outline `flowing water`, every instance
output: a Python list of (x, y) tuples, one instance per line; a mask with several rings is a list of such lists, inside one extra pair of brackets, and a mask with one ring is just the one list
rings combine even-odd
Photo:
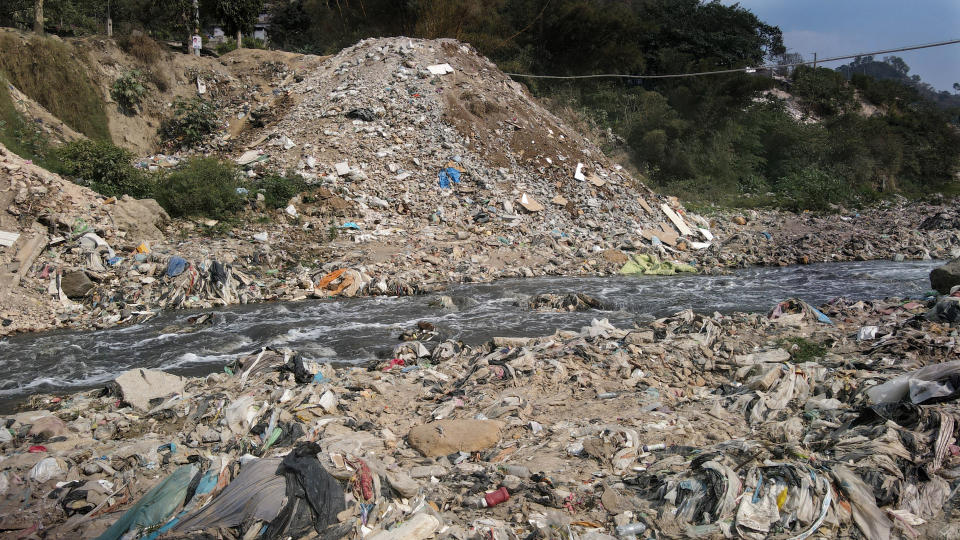
[[(613, 277), (597, 278), (536, 278), (454, 286), (442, 293), (452, 297), (459, 307), (455, 312), (430, 306), (438, 295), (322, 300), (240, 306), (212, 310), (213, 324), (192, 329), (187, 319), (199, 312), (182, 310), (165, 313), (142, 324), (95, 331), (60, 331), (16, 336), (0, 341), (0, 409), (7, 409), (27, 395), (38, 392), (66, 392), (96, 387), (129, 368), (142, 367), (198, 376), (219, 370), (231, 359), (266, 346), (289, 346), (310, 358), (338, 363), (359, 363), (386, 355), (398, 341), (399, 334), (423, 320), (432, 322), (448, 336), (475, 345), (495, 336), (539, 336), (561, 329), (576, 330), (598, 317), (622, 327), (689, 309), (701, 312), (767, 312), (777, 301), (796, 296), (816, 306), (839, 296), (854, 299), (922, 296), (929, 288), (928, 272), (940, 263), (872, 261), (742, 270), (728, 276)], [(573, 313), (532, 312), (522, 307), (524, 298), (534, 294), (581, 292), (602, 300), (611, 310)]]

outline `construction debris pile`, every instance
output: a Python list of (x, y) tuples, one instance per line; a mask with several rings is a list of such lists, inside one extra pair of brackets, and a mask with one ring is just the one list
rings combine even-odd
[(390, 359), (367, 367), (332, 367), (288, 350), (261, 349), (200, 380), (140, 369), (126, 372), (105, 389), (68, 396), (34, 396), (27, 411), (7, 416), (0, 432), (0, 531), (41, 538), (334, 538), (524, 538), (531, 534), (577, 538), (643, 537), (832, 538), (954, 538), (959, 533), (960, 436), (960, 327), (957, 319), (936, 322), (935, 305), (960, 295), (936, 300), (835, 301), (817, 308), (796, 299), (778, 303), (766, 314), (703, 315), (687, 311), (631, 329), (619, 329), (600, 319), (581, 329), (537, 338), (497, 338), (478, 348), (440, 339), (426, 322), (401, 337)]

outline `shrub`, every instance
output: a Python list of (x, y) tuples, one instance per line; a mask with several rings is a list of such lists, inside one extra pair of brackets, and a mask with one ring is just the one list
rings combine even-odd
[(200, 144), (206, 136), (214, 132), (218, 128), (217, 115), (213, 102), (196, 97), (189, 100), (178, 98), (174, 103), (172, 116), (163, 121), (160, 130), (160, 136), (163, 141), (174, 146), (190, 147)]
[(121, 196), (125, 194), (139, 198), (152, 197), (154, 186), (152, 176), (136, 168), (132, 164), (134, 157), (132, 153), (105, 141), (78, 140), (53, 149), (50, 153), (49, 168), (54, 172), (73, 178), (77, 183), (87, 186), (105, 196)]
[(159, 44), (151, 38), (141, 32), (135, 32), (121, 37), (117, 41), (117, 45), (125, 52), (147, 65), (153, 65), (161, 59), (162, 55), (162, 50)]
[(786, 177), (781, 181), (782, 191), (789, 199), (787, 205), (792, 211), (813, 210), (827, 210), (831, 204), (838, 204), (847, 202), (851, 200), (852, 190), (846, 182), (832, 173), (816, 167), (808, 167)]
[(193, 158), (180, 168), (165, 174), (156, 184), (156, 198), (172, 217), (184, 217), (191, 216), (224, 219), (243, 208), (245, 199), (237, 190), (241, 185), (241, 175), (239, 169), (232, 163), (220, 161), (214, 158)]
[(126, 114), (134, 112), (141, 102), (147, 91), (144, 85), (144, 78), (142, 73), (138, 70), (132, 70), (125, 73), (114, 82), (111, 91), (111, 98), (116, 101), (122, 111)]
[(226, 39), (226, 40), (218, 44), (215, 49), (218, 55), (223, 55), (237, 49), (235, 39)]
[(260, 180), (258, 190), (264, 194), (266, 204), (268, 208), (278, 208), (285, 207), (290, 199), (307, 188), (304, 180), (301, 176), (294, 174), (289, 174), (282, 176), (278, 174), (274, 174), (266, 177)]

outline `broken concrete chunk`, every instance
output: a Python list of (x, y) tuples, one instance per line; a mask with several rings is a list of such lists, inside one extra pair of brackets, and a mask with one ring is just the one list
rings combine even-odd
[(138, 410), (146, 411), (151, 408), (150, 401), (157, 398), (162, 398), (184, 392), (184, 378), (158, 370), (134, 369), (123, 373), (114, 381), (123, 400)]
[(446, 63), (442, 64), (430, 65), (426, 67), (430, 73), (434, 75), (444, 75), (455, 71), (450, 64)]
[(424, 455), (428, 457), (436, 457), (448, 455), (457, 452), (473, 452), (492, 447), (499, 442), (501, 435), (501, 427), (498, 422), (487, 420), (459, 419), (438, 421), (412, 428), (408, 435), (409, 444)]

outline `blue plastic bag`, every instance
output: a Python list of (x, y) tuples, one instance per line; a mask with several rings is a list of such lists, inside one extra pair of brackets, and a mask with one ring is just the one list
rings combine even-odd
[(169, 260), (166, 272), (167, 277), (175, 277), (183, 273), (186, 269), (189, 263), (184, 259), (180, 257), (174, 256)]
[(455, 168), (451, 167), (448, 167), (441, 170), (438, 174), (439, 186), (444, 189), (447, 189), (451, 187), (451, 183), (456, 184), (460, 184), (461, 172)]

